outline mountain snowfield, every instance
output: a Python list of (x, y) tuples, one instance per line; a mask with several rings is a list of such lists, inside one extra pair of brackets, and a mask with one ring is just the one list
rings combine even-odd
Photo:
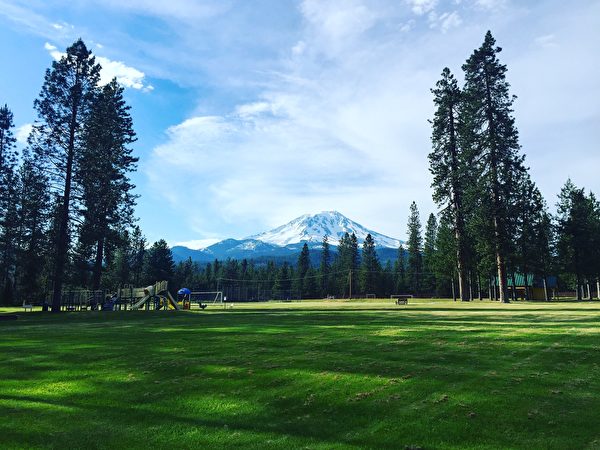
[(355, 234), (359, 243), (363, 242), (367, 235), (370, 233), (378, 247), (393, 248), (399, 248), (400, 241), (368, 229), (336, 211), (324, 211), (317, 214), (305, 214), (277, 228), (246, 238), (248, 240), (256, 240), (283, 247), (292, 244), (304, 242), (315, 245), (321, 243), (326, 234), (330, 244), (336, 246), (345, 233)]
[(323, 238), (327, 234), (334, 253), (344, 233), (355, 234), (360, 246), (369, 232), (375, 240), (378, 255), (382, 261), (393, 260), (396, 256), (401, 241), (368, 229), (335, 211), (325, 211), (314, 215), (308, 214), (301, 216), (282, 226), (241, 240), (231, 239), (226, 239), (203, 248), (195, 250), (183, 245), (177, 245), (172, 248), (175, 261), (179, 262), (190, 258), (195, 261), (202, 262), (211, 262), (216, 259), (223, 260), (230, 259), (269, 260), (287, 261), (292, 263), (296, 260), (304, 242), (308, 244), (311, 252), (319, 252)]

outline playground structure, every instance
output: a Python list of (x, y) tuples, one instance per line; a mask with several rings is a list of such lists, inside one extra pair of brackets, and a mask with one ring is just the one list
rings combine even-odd
[[(62, 292), (61, 301), (61, 310), (66, 311), (107, 310), (113, 311), (134, 310), (179, 310), (185, 307), (185, 298), (181, 298), (179, 302), (174, 299), (168, 289), (168, 281), (159, 281), (152, 285), (144, 287), (134, 287), (130, 285), (125, 285), (116, 291), (100, 290), (67, 290)], [(44, 302), (46, 306), (52, 303), (52, 293), (49, 292)], [(188, 299), (188, 310), (194, 298), (193, 294), (205, 294), (200, 292), (196, 293), (190, 292), (191, 296)], [(215, 296), (212, 303), (216, 303), (218, 298), (223, 299), (222, 294)], [(200, 306), (202, 300), (196, 300)]]
[(142, 309), (149, 310), (177, 310), (181, 309), (177, 301), (174, 300), (169, 291), (167, 281), (160, 281), (152, 285), (141, 288), (136, 288), (129, 285), (119, 289), (115, 306), (118, 311), (123, 305), (125, 309), (138, 310)]

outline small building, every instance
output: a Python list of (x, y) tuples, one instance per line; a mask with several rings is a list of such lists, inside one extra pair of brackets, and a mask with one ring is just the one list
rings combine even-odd
[[(514, 275), (509, 273), (507, 276), (507, 288), (509, 297), (513, 297), (513, 291), (516, 298), (534, 300), (545, 300), (544, 280), (543, 277), (530, 274), (527, 275), (527, 280), (522, 273), (514, 273)], [(545, 276), (546, 284), (546, 288), (548, 292), (548, 298), (553, 298), (553, 293), (557, 286), (557, 276)], [(498, 287), (498, 278), (495, 276), (495, 286)]]

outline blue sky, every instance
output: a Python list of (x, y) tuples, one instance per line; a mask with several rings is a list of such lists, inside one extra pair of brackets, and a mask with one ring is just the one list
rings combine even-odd
[(437, 208), (432, 204), (427, 158), (433, 109), (430, 90), (446, 65), (460, 78), (460, 67), (490, 28), (503, 50), (501, 54), (516, 99), (515, 114), (523, 148), (533, 176), (551, 207), (567, 177), (600, 195), (600, 92), (599, 75), (600, 1), (434, 0), (262, 0), (171, 0), (165, 3), (146, 0), (0, 0), (0, 102), (10, 105), (21, 137), (35, 119), (32, 104), (40, 89), (45, 71), (55, 56), (80, 36), (103, 63), (105, 79), (116, 76), (126, 89), (139, 141), (134, 145), (141, 164), (134, 178), (140, 196), (136, 213), (149, 240), (164, 238), (171, 244), (186, 242), (193, 246), (228, 237), (241, 238), (281, 224), (302, 214), (335, 209), (369, 228), (403, 240), (410, 201), (417, 200), (423, 220)]

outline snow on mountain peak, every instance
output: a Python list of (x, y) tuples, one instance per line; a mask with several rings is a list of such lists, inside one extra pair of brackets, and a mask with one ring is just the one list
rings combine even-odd
[(371, 234), (377, 246), (392, 248), (396, 248), (401, 244), (399, 240), (381, 234), (368, 229), (353, 221), (336, 211), (323, 211), (317, 214), (306, 214), (296, 218), (286, 224), (271, 230), (246, 238), (281, 246), (303, 242), (320, 243), (326, 234), (330, 244), (337, 246), (344, 233), (355, 234), (360, 244), (366, 238), (367, 234)]

